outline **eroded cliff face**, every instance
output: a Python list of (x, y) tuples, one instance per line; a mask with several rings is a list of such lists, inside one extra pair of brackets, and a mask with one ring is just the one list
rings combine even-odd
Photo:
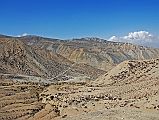
[(73, 62), (78, 63), (83, 63), (94, 67), (102, 70), (107, 71), (114, 67), (116, 65), (126, 60), (141, 60), (146, 59), (157, 58), (159, 55), (159, 49), (150, 48), (136, 45), (131, 44), (127, 43), (123, 43), (111, 42), (98, 39), (91, 39), (81, 38), (83, 39), (78, 39), (67, 41), (62, 41), (56, 40), (50, 41), (41, 41), (37, 42), (34, 45), (39, 47), (45, 49), (49, 50), (55, 53), (59, 54), (64, 57)]
[(51, 79), (52, 81), (61, 80), (66, 80), (73, 79), (76, 77), (82, 77), (90, 79), (94, 79), (98, 76), (105, 73), (104, 72), (104, 71), (93, 67), (89, 65), (85, 64), (79, 64), (69, 60), (63, 56), (54, 52), (52, 52), (52, 50), (45, 49), (37, 46), (38, 44), (36, 46), (30, 45), (28, 45), (23, 41), (17, 38), (1, 38), (0, 41), (1, 44), (0, 49), (0, 72), (4, 74), (18, 74), (41, 77)]
[[(1, 73), (14, 73), (18, 72), (20, 74), (24, 73), (32, 75), (38, 75), (38, 73), (39, 69), (36, 69), (34, 65), (32, 64), (32, 60), (30, 59), (32, 54), (31, 55), (32, 49), (28, 47), (28, 50), (23, 42), (13, 39), (5, 38), (1, 38), (0, 41), (1, 46), (0, 49), (0, 58), (1, 64), (0, 62), (1, 69)], [(29, 52), (30, 54), (30, 55), (28, 54)]]
[(131, 44), (125, 43), (121, 43), (111, 42), (95, 38), (86, 38), (70, 40), (59, 40), (55, 39), (45, 38), (34, 36), (27, 36), (19, 38), (9, 37), (4, 37), (4, 36), (0, 38), (1, 45), (0, 48), (1, 62), (0, 67), (1, 65), (1, 73), (10, 73), (10, 74), (14, 73), (30, 75), (41, 77), (46, 77), (52, 80), (67, 80), (77, 78), (82, 76), (89, 79), (95, 79), (99, 76), (110, 70), (115, 66), (123, 61), (128, 60), (139, 60), (146, 59), (157, 58), (159, 54), (159, 49), (150, 48)]

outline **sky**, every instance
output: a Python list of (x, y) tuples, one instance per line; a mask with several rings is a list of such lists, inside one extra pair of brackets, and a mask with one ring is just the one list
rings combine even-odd
[(159, 35), (159, 0), (0, 0), (0, 34), (12, 35), (16, 36), (20, 35), (27, 34), (39, 35), (49, 37), (65, 39), (87, 37), (91, 37), (110, 38), (113, 36), (125, 36), (132, 32), (148, 31), (150, 33), (156, 36)]

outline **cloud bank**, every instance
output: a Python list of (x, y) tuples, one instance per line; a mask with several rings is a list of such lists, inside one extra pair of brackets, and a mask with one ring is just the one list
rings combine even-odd
[(150, 33), (146, 31), (139, 31), (137, 32), (132, 32), (125, 36), (121, 37), (113, 36), (108, 39), (110, 41), (120, 42), (124, 42), (136, 44), (147, 46), (152, 47), (158, 47), (159, 49), (159, 37), (157, 36), (155, 36)]

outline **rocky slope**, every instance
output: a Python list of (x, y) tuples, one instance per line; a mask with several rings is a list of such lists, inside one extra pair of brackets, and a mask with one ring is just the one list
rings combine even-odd
[(51, 78), (51, 80), (64, 80), (73, 79), (74, 77), (78, 77), (82, 76), (87, 78), (90, 79), (90, 78), (94, 79), (98, 76), (104, 73), (104, 71), (98, 69), (86, 64), (78, 64), (67, 59), (59, 54), (53, 52), (49, 50), (43, 49), (36, 46), (32, 46), (26, 45), (23, 41), (16, 38), (2, 38), (4, 37), (0, 38), (0, 73), (3, 74), (19, 74), (28, 75), (46, 78)]
[(71, 78), (76, 73), (76, 77), (83, 76), (94, 79), (105, 72), (111, 69), (118, 64), (125, 60), (138, 60), (154, 58), (158, 57), (159, 53), (159, 49), (155, 49), (126, 43), (122, 43), (110, 42), (102, 39), (96, 38), (85, 38), (69, 40), (62, 40), (47, 38), (36, 36), (13, 37), (5, 36), (1, 35), (0, 40), (1, 44), (0, 51), (1, 59), (0, 57), (1, 63), (1, 73), (14, 73), (18, 71), (19, 75), (23, 73), (29, 75), (33, 75), (53, 78), (59, 76), (59, 79), (63, 78), (67, 80)]
[(43, 91), (44, 87), (43, 85), (40, 85), (36, 83), (29, 83), (15, 82), (9, 79), (0, 78), (0, 120), (25, 120), (32, 116), (41, 110), (44, 109), (45, 105), (40, 101), (39, 100), (38, 94)]
[(149, 60), (137, 61), (138, 60), (125, 61), (121, 63), (108, 72), (104, 75), (99, 77), (95, 82), (95, 84), (102, 85), (121, 85), (130, 84), (134, 82), (139, 82), (145, 80), (145, 81), (154, 80), (159, 78), (159, 59), (151, 59), (153, 60)]
[(29, 36), (29, 41), (27, 37), (23, 38), (20, 39), (24, 41), (29, 45), (36, 46), (43, 49), (49, 50), (62, 56), (73, 62), (78, 63), (83, 63), (94, 67), (102, 70), (107, 71), (114, 67), (116, 65), (126, 60), (141, 60), (153, 58), (157, 58), (159, 55), (159, 49), (155, 49), (136, 45), (125, 43), (112, 42), (97, 38), (85, 38), (69, 40), (62, 41), (64, 40), (46, 39), (37, 37), (38, 40), (35, 41), (35, 37), (31, 38)]
[(46, 78), (52, 81), (59, 80), (68, 80), (72, 79), (77, 80), (85, 78), (86, 79), (94, 79), (108, 71), (118, 64), (125, 60), (132, 60), (136, 59), (137, 60), (154, 58), (158, 57), (159, 53), (159, 49), (156, 49), (145, 47), (135, 45), (126, 43), (120, 43), (110, 42), (102, 39), (96, 38), (85, 38), (69, 40), (61, 40), (41, 37), (37, 36), (33, 36), (15, 37), (1, 35), (0, 38), (0, 72), (4, 74), (21, 74), (34, 76)]
[(86, 83), (72, 83), (70, 82), (54, 84), (45, 89), (40, 95), (42, 103), (48, 104), (56, 107), (60, 112), (60, 116), (53, 118), (56, 120), (62, 120), (60, 119), (69, 120), (77, 120), (84, 119), (82, 120), (91, 119), (98, 119), (103, 120), (107, 119), (114, 120), (119, 120), (123, 119), (130, 120), (130, 119), (135, 120), (159, 120), (159, 100), (158, 102), (159, 94), (159, 59), (152, 59), (154, 60), (134, 61), (126, 61), (118, 65), (110, 71), (96, 80), (92, 82)]

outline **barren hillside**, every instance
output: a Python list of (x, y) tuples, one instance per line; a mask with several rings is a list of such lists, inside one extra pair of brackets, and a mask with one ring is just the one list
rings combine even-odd
[(60, 116), (55, 118), (58, 120), (61, 119), (66, 119), (70, 120), (71, 119), (75, 120), (80, 119), (99, 119), (103, 120), (108, 119), (112, 120), (116, 119), (117, 120), (123, 119), (130, 120), (128, 119), (139, 120), (159, 120), (159, 100), (158, 102), (159, 94), (159, 73), (158, 75), (159, 67), (159, 59), (152, 59), (154, 60), (134, 61), (126, 61), (120, 64), (114, 68), (109, 72), (99, 78), (93, 82), (87, 83), (57, 83), (59, 84), (49, 86), (47, 89), (40, 94), (40, 99), (41, 97), (43, 103), (52, 105), (56, 107), (60, 112)]
[(89, 79), (94, 79), (98, 76), (104, 73), (104, 71), (98, 69), (86, 64), (81, 64), (75, 63), (58, 54), (52, 52), (52, 51), (36, 47), (37, 46), (29, 46), (27, 45), (22, 41), (18, 39), (12, 38), (0, 38), (1, 47), (0, 48), (0, 73), (3, 74), (16, 74), (20, 75), (21, 74), (25, 75), (36, 76), (50, 79), (54, 81), (55, 80), (63, 80), (74, 79), (74, 77), (82, 77), (82, 76)]
[(77, 63), (81, 63), (89, 65), (102, 70), (107, 71), (109, 70), (118, 64), (126, 60), (142, 60), (146, 59), (157, 58), (159, 55), (159, 49), (152, 48), (135, 45), (128, 43), (112, 42), (97, 38), (85, 38), (69, 40), (61, 40), (46, 38), (31, 36), (26, 37), (18, 38), (23, 41), (27, 44), (31, 46), (36, 46), (43, 49), (49, 50), (62, 56), (73, 62)]
[(119, 120), (123, 119), (128, 120), (159, 120), (159, 61), (157, 58), (159, 54), (159, 49), (150, 48), (124, 43), (118, 43), (110, 42), (95, 38), (86, 38), (67, 41), (56, 40), (34, 36), (29, 36), (18, 38), (4, 36), (0, 36), (0, 87), (1, 91), (0, 96), (0, 119), (5, 120), (62, 120), (60, 119), (69, 120), (86, 120), (90, 119), (94, 120), (98, 119), (103, 120), (107, 119), (112, 120)]

